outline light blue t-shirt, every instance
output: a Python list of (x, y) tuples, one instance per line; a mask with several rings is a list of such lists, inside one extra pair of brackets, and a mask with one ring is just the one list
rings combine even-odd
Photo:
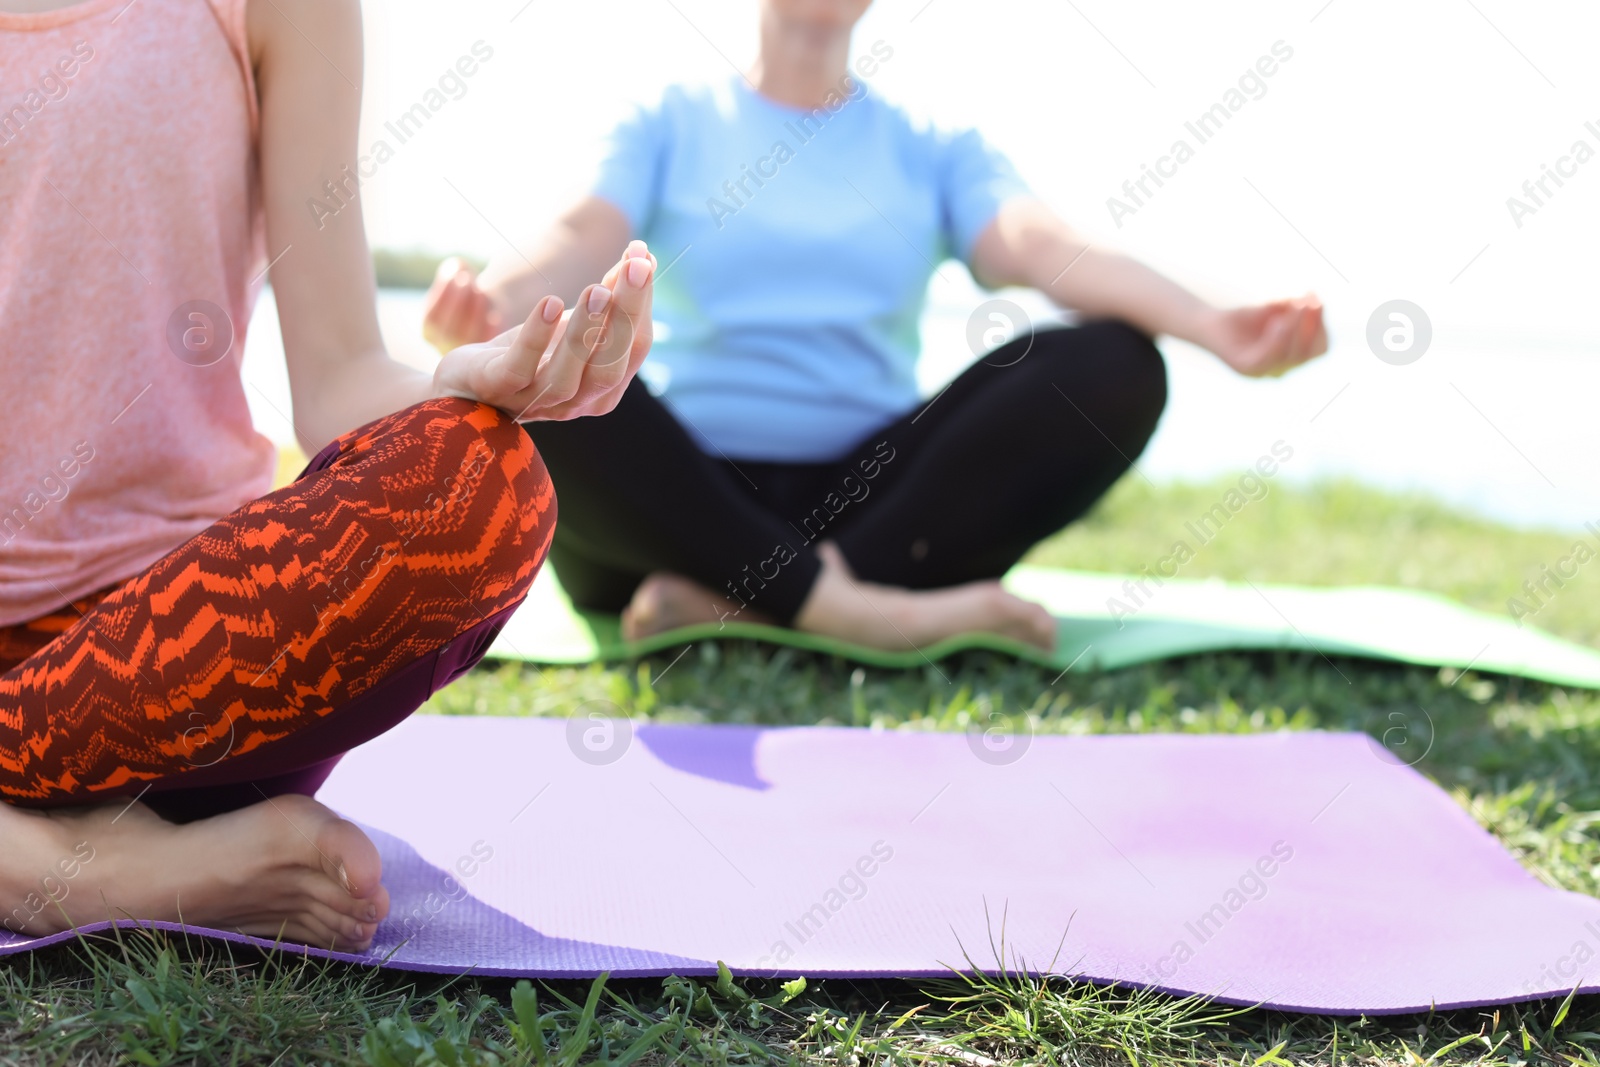
[(975, 132), (947, 133), (920, 125), (852, 79), (838, 107), (810, 112), (773, 102), (734, 78), (705, 87), (674, 86), (616, 130), (594, 192), (619, 207), (659, 260), (654, 316), (663, 327), (644, 374), (704, 451), (737, 459), (801, 462), (832, 461), (916, 405), (919, 321), (933, 269), (951, 255), (967, 260), (973, 244), (1005, 199), (1025, 191), (1013, 168)]

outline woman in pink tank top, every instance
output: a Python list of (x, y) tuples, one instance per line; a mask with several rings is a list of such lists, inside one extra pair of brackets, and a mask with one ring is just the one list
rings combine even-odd
[[(0, 939), (32, 938), (113, 916), (196, 923), (355, 951), (368, 950), (388, 907), (376, 847), (310, 797), (342, 753), (390, 727), (478, 659), (533, 580), (555, 527), (555, 500), (543, 464), (519, 423), (609, 412), (648, 350), (653, 257), (636, 241), (569, 312), (551, 296), (517, 330), (449, 353), (431, 377), (389, 359), (382, 344), (354, 171), (362, 63), (359, 0), (0, 0), (0, 550)], [(300, 444), (315, 458), (294, 484), (269, 495), (274, 449), (252, 429), (239, 367), (255, 296), (269, 277), (277, 298)]]

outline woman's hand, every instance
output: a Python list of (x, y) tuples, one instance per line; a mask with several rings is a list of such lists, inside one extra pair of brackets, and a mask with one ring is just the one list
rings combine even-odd
[(423, 337), (443, 354), (462, 345), (488, 341), (502, 331), (501, 316), (479, 283), (477, 273), (460, 257), (452, 257), (441, 262), (432, 285), (425, 296)]
[(1237, 372), (1251, 377), (1276, 376), (1327, 351), (1328, 341), (1321, 302), (1313, 294), (1295, 299), (1281, 300), (1258, 306), (1216, 311), (1209, 315), (1200, 332), (1201, 342)]
[(652, 338), (651, 306), (656, 262), (642, 241), (634, 241), (600, 284), (590, 286), (580, 294), (578, 306), (564, 314), (561, 299), (546, 295), (522, 325), (484, 342), (467, 344), (446, 353), (434, 375), (435, 395), (472, 398), (505, 410), (520, 421), (561, 420), (610, 412), (649, 351)]

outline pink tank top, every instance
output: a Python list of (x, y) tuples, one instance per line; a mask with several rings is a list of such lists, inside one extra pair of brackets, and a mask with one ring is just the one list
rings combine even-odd
[(245, 331), (267, 262), (257, 154), (258, 114), (242, 0), (86, 0), (59, 11), (0, 15), (0, 627), (39, 617), (84, 594), (131, 577), (219, 518), (270, 489), (275, 449), (252, 426), (240, 373)]

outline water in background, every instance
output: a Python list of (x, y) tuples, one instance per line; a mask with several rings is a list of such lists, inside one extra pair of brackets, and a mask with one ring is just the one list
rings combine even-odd
[[(1170, 377), (1170, 405), (1138, 468), (1152, 481), (1201, 480), (1242, 474), (1280, 440), (1294, 450), (1278, 477), (1298, 482), (1342, 474), (1385, 489), (1419, 489), (1469, 511), (1517, 525), (1576, 529), (1600, 519), (1600, 484), (1591, 467), (1600, 450), (1600, 424), (1593, 412), (1600, 391), (1600, 355), (1581, 339), (1544, 341), (1537, 347), (1506, 337), (1440, 335), (1417, 363), (1397, 367), (1376, 359), (1365, 344), (1365, 322), (1335, 317), (1332, 322), (1333, 348), (1328, 356), (1281, 379), (1249, 380), (1237, 376), (1208, 354), (1181, 342), (1163, 341)], [(264, 293), (249, 331), (243, 368), (253, 416), (260, 431), (280, 443), (292, 440), (288, 384), (271, 290)], [(919, 377), (930, 394), (973, 358), (966, 341), (968, 317), (985, 297), (964, 278), (942, 269), (923, 324), (925, 354)], [(381, 323), (392, 354), (422, 368), (432, 366), (433, 352), (420, 340), (421, 292), (383, 289), (379, 297)], [(1055, 320), (1055, 313), (1034, 293), (1007, 294), (1039, 323)]]

